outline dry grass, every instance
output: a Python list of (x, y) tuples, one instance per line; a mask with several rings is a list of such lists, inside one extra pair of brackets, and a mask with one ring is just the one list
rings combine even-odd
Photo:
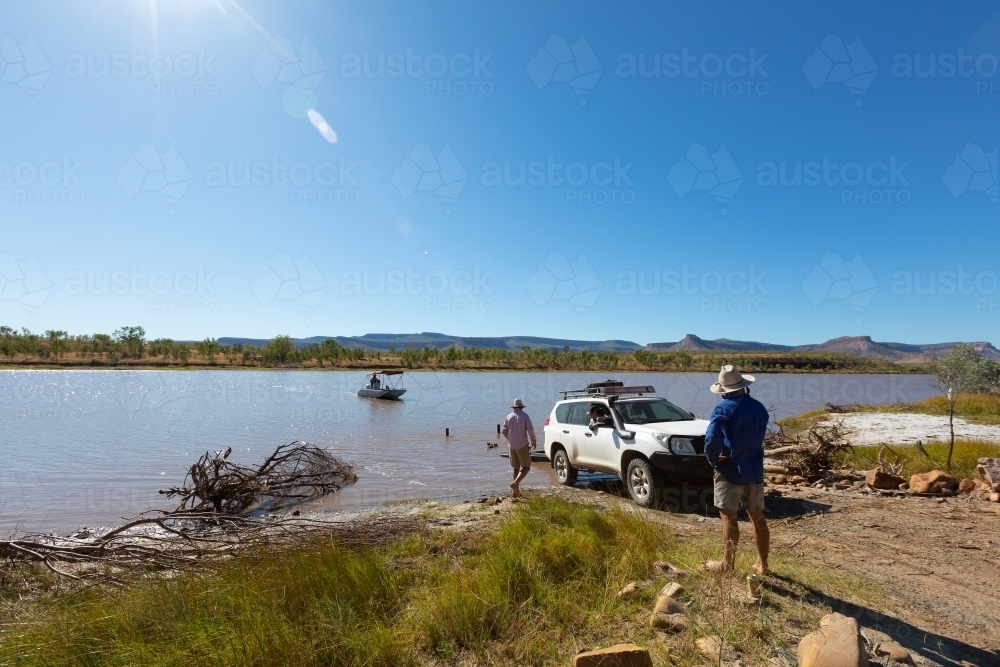
[[(698, 563), (719, 551), (715, 539), (679, 537), (662, 522), (629, 508), (605, 510), (556, 498), (531, 498), (508, 517), (480, 531), (428, 531), (405, 536), (385, 548), (348, 547), (326, 538), (292, 551), (243, 555), (211, 573), (195, 569), (166, 577), (136, 579), (121, 591), (87, 590), (70, 595), (46, 595), (32, 602), (6, 605), (9, 620), (0, 624), (0, 665), (164, 665), (205, 666), (267, 665), (566, 664), (577, 651), (630, 640), (650, 648), (656, 664), (689, 665), (705, 664), (693, 642), (703, 635), (722, 634), (753, 664), (762, 664), (777, 651), (794, 649), (794, 638), (812, 629), (833, 600), (853, 600), (875, 605), (881, 592), (869, 582), (820, 569), (790, 555), (777, 554), (772, 566), (783, 575), (760, 604), (747, 605), (742, 578), (698, 574)], [(663, 635), (648, 627), (648, 616), (664, 579), (655, 577), (652, 562), (667, 559), (692, 573), (683, 579), (690, 628), (676, 635)], [(629, 581), (641, 582), (637, 595), (620, 600), (615, 593)], [(740, 550), (738, 566), (745, 574), (752, 559), (752, 542)]]
[[(904, 466), (901, 474), (905, 477), (933, 470), (946, 470), (948, 443), (928, 443), (920, 447), (900, 446), (887, 448), (886, 453), (889, 460), (902, 462)], [(959, 479), (965, 477), (975, 479), (980, 478), (976, 469), (977, 459), (985, 457), (1000, 457), (1000, 444), (971, 440), (956, 440), (951, 473)], [(843, 457), (843, 466), (856, 470), (871, 470), (878, 462), (878, 455), (882, 445), (874, 445), (855, 448)]]

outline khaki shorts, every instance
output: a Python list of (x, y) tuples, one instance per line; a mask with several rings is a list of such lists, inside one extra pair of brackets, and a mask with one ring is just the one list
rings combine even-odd
[(512, 467), (516, 469), (527, 469), (531, 467), (530, 447), (526, 447), (519, 449), (510, 449), (510, 462)]
[(714, 474), (714, 504), (717, 508), (729, 511), (737, 511), (742, 504), (746, 510), (760, 511), (764, 509), (764, 484), (746, 485), (731, 484), (718, 470)]

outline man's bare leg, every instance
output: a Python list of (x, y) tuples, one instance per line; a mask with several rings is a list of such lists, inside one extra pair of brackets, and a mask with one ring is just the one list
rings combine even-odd
[(722, 561), (708, 561), (704, 564), (704, 568), (709, 571), (718, 572), (731, 572), (734, 568), (735, 556), (740, 537), (737, 516), (737, 511), (733, 511), (720, 509), (720, 516), (722, 520), (722, 525), (724, 544), (724, 555)]
[(755, 544), (758, 556), (757, 561), (754, 566), (755, 570), (762, 575), (768, 574), (768, 563), (770, 536), (768, 525), (761, 510), (747, 511), (753, 527)]
[(530, 466), (525, 468), (517, 469), (514, 470), (514, 480), (511, 485), (513, 497), (520, 497), (521, 495), (519, 488), (519, 484), (526, 476), (530, 470)]

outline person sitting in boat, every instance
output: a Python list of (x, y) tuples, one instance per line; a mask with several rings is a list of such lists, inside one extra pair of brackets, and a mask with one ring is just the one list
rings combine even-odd
[(370, 384), (370, 388), (373, 389), (380, 389), (380, 382), (377, 376), (372, 374), (372, 378)]

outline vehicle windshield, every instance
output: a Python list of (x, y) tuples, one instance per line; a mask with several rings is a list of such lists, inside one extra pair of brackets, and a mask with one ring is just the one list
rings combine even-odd
[(633, 424), (645, 424), (666, 422), (687, 421), (695, 419), (693, 415), (666, 400), (658, 400), (656, 401), (621, 401), (616, 404), (616, 409), (621, 417), (623, 422)]

